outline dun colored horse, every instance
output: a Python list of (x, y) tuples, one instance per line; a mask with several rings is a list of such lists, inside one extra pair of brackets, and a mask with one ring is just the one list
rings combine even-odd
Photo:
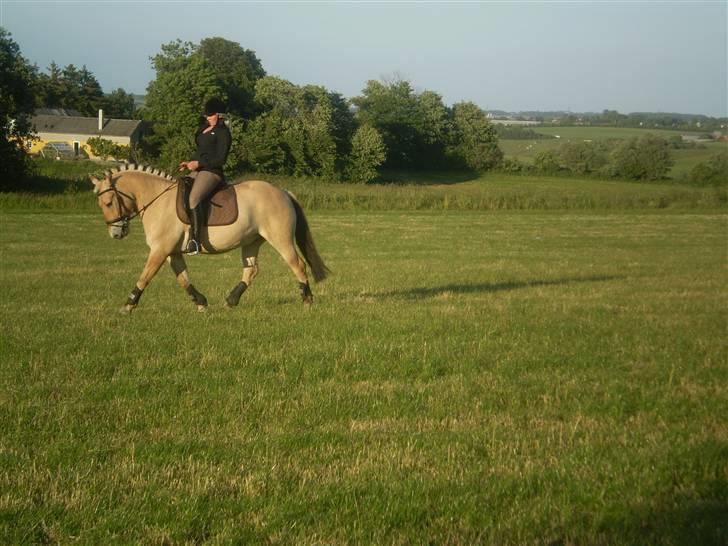
[[(322, 281), (329, 271), (317, 251), (303, 210), (292, 194), (279, 189), (264, 181), (247, 181), (234, 186), (238, 209), (237, 219), (231, 225), (208, 227), (203, 232), (203, 253), (214, 254), (242, 248), (242, 278), (226, 297), (226, 306), (232, 307), (238, 304), (242, 294), (251, 284), (258, 271), (257, 257), (261, 246), (266, 240), (277, 250), (297, 278), (303, 303), (310, 305), (313, 299), (306, 272), (306, 262), (310, 267), (315, 281)], [(128, 314), (136, 308), (143, 292), (164, 262), (168, 261), (179, 285), (187, 292), (200, 311), (204, 311), (208, 301), (191, 283), (182, 251), (187, 242), (188, 228), (178, 217), (176, 210), (176, 197), (178, 182), (164, 173), (147, 167), (125, 165), (106, 173), (103, 178), (90, 177), (112, 239), (121, 239), (128, 234), (130, 220), (140, 215), (150, 252), (143, 270), (121, 311)], [(296, 251), (296, 243), (302, 256)]]

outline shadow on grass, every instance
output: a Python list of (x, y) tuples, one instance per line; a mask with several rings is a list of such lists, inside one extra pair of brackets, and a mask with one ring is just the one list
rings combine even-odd
[(723, 546), (728, 543), (728, 484), (721, 478), (700, 485), (699, 489), (690, 493), (659, 497), (651, 502), (651, 506), (638, 506), (612, 516), (601, 523), (599, 533), (607, 544), (623, 543), (680, 545), (694, 544), (704, 546)]
[(572, 277), (550, 280), (515, 281), (496, 283), (477, 283), (471, 284), (457, 283), (428, 287), (416, 287), (400, 289), (383, 292), (360, 294), (366, 297), (424, 299), (438, 296), (444, 294), (466, 294), (489, 293), (538, 287), (558, 286), (578, 283), (603, 282), (622, 279), (627, 277), (611, 275), (596, 275), (581, 277)]

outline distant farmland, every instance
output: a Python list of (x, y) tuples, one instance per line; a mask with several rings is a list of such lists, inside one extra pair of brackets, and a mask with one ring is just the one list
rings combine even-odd
[[(609, 127), (529, 127), (536, 132), (558, 138), (527, 140), (518, 140), (500, 139), (499, 144), (504, 153), (506, 158), (514, 159), (531, 164), (538, 153), (550, 150), (557, 150), (565, 142), (575, 142), (634, 138), (650, 133), (667, 139), (680, 135), (699, 135), (704, 133), (656, 129), (617, 128)], [(728, 142), (700, 142), (696, 148), (692, 148), (672, 150), (675, 163), (670, 174), (675, 177), (686, 173), (697, 164), (718, 153), (728, 153)]]

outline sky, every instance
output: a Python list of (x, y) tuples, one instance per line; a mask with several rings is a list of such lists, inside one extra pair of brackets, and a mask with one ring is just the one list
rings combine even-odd
[(155, 76), (149, 58), (161, 51), (161, 45), (178, 39), (195, 43), (209, 37), (222, 37), (255, 52), (267, 73), (300, 85), (316, 84), (349, 98), (360, 95), (368, 80), (406, 79), (416, 91), (430, 90), (440, 94), (447, 105), (470, 100), (486, 110), (600, 112), (606, 109), (622, 112), (673, 112), (728, 117), (728, 1), (579, 1), (449, 2), (427, 1), (393, 2), (369, 1), (295, 2), (114, 0), (76, 1), (0, 0), (0, 25), (10, 32), (25, 58), (44, 72), (53, 60), (58, 65), (87, 66), (107, 93), (118, 88), (141, 95)]

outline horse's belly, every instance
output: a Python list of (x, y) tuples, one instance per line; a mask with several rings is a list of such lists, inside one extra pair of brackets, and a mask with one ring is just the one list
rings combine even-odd
[(252, 231), (241, 234), (239, 227), (232, 230), (233, 226), (228, 226), (212, 227), (208, 228), (209, 232), (209, 239), (210, 243), (215, 250), (219, 252), (226, 252), (239, 247), (245, 247), (259, 238), (258, 232)]

